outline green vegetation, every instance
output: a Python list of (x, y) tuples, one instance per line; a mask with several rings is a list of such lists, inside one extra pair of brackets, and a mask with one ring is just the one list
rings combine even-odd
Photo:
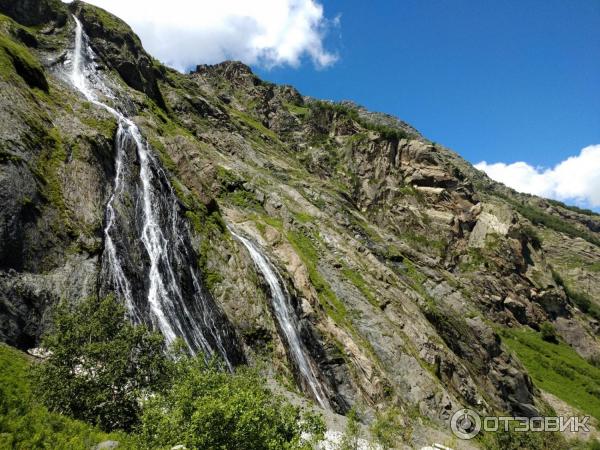
[(563, 279), (559, 273), (552, 269), (552, 275), (555, 282), (564, 289), (566, 294), (580, 310), (598, 320), (600, 320), (600, 306), (593, 302), (592, 298), (588, 294), (572, 289)]
[(600, 370), (578, 355), (571, 347), (564, 343), (551, 343), (544, 340), (542, 334), (529, 330), (520, 329), (516, 330), (505, 329), (500, 332), (504, 342), (519, 358), (538, 387), (558, 397), (572, 406), (600, 420)]
[(294, 218), (299, 222), (303, 224), (306, 223), (312, 222), (315, 218), (313, 216), (307, 213), (301, 212), (294, 212)]
[(319, 116), (327, 112), (332, 112), (338, 115), (344, 116), (357, 123), (365, 129), (376, 132), (385, 140), (398, 140), (411, 137), (410, 135), (403, 130), (380, 124), (377, 124), (360, 117), (358, 110), (349, 106), (338, 103), (332, 103), (324, 101), (313, 101), (310, 105), (310, 111), (313, 116)]
[(344, 267), (342, 270), (342, 274), (360, 291), (369, 302), (371, 304), (376, 307), (381, 306), (371, 290), (367, 285), (364, 279), (361, 275), (359, 271)]
[(118, 126), (116, 121), (112, 118), (106, 118), (100, 119), (96, 117), (90, 116), (81, 117), (81, 121), (86, 125), (98, 132), (99, 132), (105, 137), (110, 140), (114, 139), (116, 132)]
[(312, 414), (301, 416), (298, 409), (285, 402), (283, 398), (273, 394), (255, 372), (242, 369), (232, 375), (219, 370), (216, 364), (206, 365), (202, 360), (195, 358), (185, 358), (179, 362), (173, 386), (166, 392), (149, 399), (145, 404), (141, 430), (141, 439), (151, 448), (169, 448), (177, 443), (187, 448), (244, 450), (249, 449), (294, 449), (311, 448), (301, 442), (301, 433), (305, 431), (322, 435), (325, 427), (319, 417)]
[(28, 374), (33, 366), (32, 361), (27, 355), (0, 343), (0, 448), (7, 449), (27, 449), (42, 448), (65, 449), (87, 449), (104, 440), (116, 440), (120, 442), (120, 448), (134, 448), (131, 443), (131, 439), (123, 433), (105, 433), (90, 425), (67, 417), (57, 413), (50, 412), (39, 402), (39, 398), (32, 393), (32, 388)]
[(443, 239), (434, 239), (425, 235), (417, 233), (411, 230), (406, 230), (401, 236), (403, 240), (419, 248), (426, 249), (432, 249), (441, 256), (445, 255), (447, 244)]
[(227, 194), (222, 197), (232, 202), (230, 203), (241, 208), (247, 208), (257, 210), (262, 210), (262, 205), (258, 201), (254, 193), (244, 190), (236, 190)]
[[(110, 439), (119, 441), (119, 448), (151, 449), (166, 448), (181, 444), (188, 448), (269, 449), (309, 450), (311, 443), (301, 440), (302, 433), (310, 433), (314, 440), (323, 438), (324, 426), (321, 417), (313, 413), (303, 413), (267, 388), (267, 383), (257, 372), (240, 367), (234, 375), (221, 370), (222, 364), (215, 360), (207, 364), (202, 356), (194, 357), (188, 355), (184, 345), (180, 341), (165, 354), (162, 336), (132, 325), (126, 320), (124, 307), (112, 297), (101, 300), (90, 299), (76, 306), (59, 305), (53, 314), (54, 329), (44, 340), (44, 347), (52, 352), (46, 361), (31, 365), (27, 356), (0, 344), (0, 448), (28, 449), (33, 448), (91, 448), (99, 442)], [(121, 432), (105, 433), (94, 427), (94, 422), (106, 429), (126, 429), (128, 434)], [(70, 418), (74, 416), (84, 419), (87, 423)]]
[(470, 272), (474, 271), (478, 269), (486, 263), (486, 259), (481, 249), (477, 248), (469, 248), (467, 253), (467, 257), (460, 262), (459, 267), (462, 272)]
[(354, 407), (347, 413), (347, 421), (345, 430), (343, 435), (339, 444), (338, 450), (357, 450), (359, 443), (359, 439), (361, 439), (361, 431), (359, 419), (358, 414)]
[(320, 301), (323, 306), (330, 316), (339, 324), (346, 322), (347, 311), (343, 303), (337, 297), (326, 280), (320, 273), (317, 266), (319, 257), (318, 252), (310, 238), (299, 232), (290, 230), (287, 234), (287, 239), (301, 259), (308, 271), (311, 283), (317, 292)]
[(579, 237), (595, 245), (600, 246), (600, 239), (583, 230), (578, 228), (567, 221), (563, 219), (547, 213), (536, 207), (530, 205), (523, 201), (519, 201), (504, 195), (496, 193), (496, 195), (502, 198), (512, 205), (520, 214), (529, 220), (535, 225), (541, 225), (558, 232), (564, 233), (572, 237)]
[(547, 322), (543, 322), (540, 326), (541, 337), (544, 341), (552, 343), (558, 344), (558, 337), (556, 331), (554, 327), (551, 323)]
[(250, 115), (244, 112), (238, 110), (234, 108), (230, 108), (229, 113), (241, 122), (247, 125), (251, 128), (268, 137), (277, 143), (279, 140), (278, 136), (271, 130), (266, 127), (261, 123)]
[(290, 103), (284, 103), (284, 106), (293, 114), (302, 118), (303, 118), (307, 117), (310, 113), (310, 108), (303, 106)]
[(26, 47), (5, 36), (0, 34), (0, 76), (6, 80), (11, 80), (18, 81), (19, 78), (26, 82), (29, 87), (37, 88), (48, 93), (49, 88), (48, 83), (45, 77), (43, 68), (37, 60)]
[(209, 267), (210, 256), (214, 251), (213, 240), (221, 239), (223, 235), (226, 231), (227, 227), (219, 211), (218, 210), (210, 212), (204, 205), (197, 203), (195, 210), (186, 210), (186, 215), (200, 239), (200, 243), (198, 251), (198, 266), (205, 286), (212, 292), (215, 286), (223, 280), (223, 276), (218, 272)]
[(374, 420), (370, 426), (370, 434), (375, 443), (378, 444), (381, 450), (388, 450), (397, 447), (397, 444), (403, 439), (408, 440), (409, 436), (404, 435), (403, 431), (406, 431), (406, 427), (404, 427), (400, 419), (401, 412), (397, 408), (391, 407), (377, 412)]
[(101, 8), (84, 3), (83, 5), (86, 22), (90, 22), (102, 27), (106, 35), (110, 34), (108, 32), (116, 33), (123, 37), (126, 36), (130, 39), (132, 39), (137, 48), (142, 49), (142, 44), (137, 36), (125, 22)]
[(42, 345), (51, 353), (47, 360), (33, 369), (34, 393), (49, 410), (67, 415), (101, 427), (105, 430), (125, 429), (130, 430), (138, 424), (140, 413), (139, 399), (162, 388), (168, 379), (169, 365), (163, 354), (164, 348), (163, 337), (159, 334), (150, 332), (142, 326), (135, 327), (125, 320), (126, 310), (120, 302), (111, 296), (102, 300), (90, 299), (72, 307), (63, 302), (56, 307), (53, 313), (53, 328), (51, 333), (44, 337)]
[(531, 244), (534, 249), (540, 249), (542, 246), (542, 239), (538, 232), (532, 227), (530, 226), (525, 226), (521, 229), (523, 234)]
[(478, 439), (481, 443), (483, 448), (487, 450), (561, 450), (579, 448), (583, 449), (588, 448), (592, 449), (593, 447), (582, 446), (568, 445), (563, 436), (557, 432), (517, 432), (513, 429), (519, 424), (515, 421), (509, 424), (510, 429), (506, 431), (502, 428), (496, 432), (489, 432), (485, 433)]
[[(43, 132), (40, 141), (41, 152), (37, 164), (36, 172), (39, 174), (45, 183), (43, 194), (50, 203), (59, 213), (64, 226), (68, 232), (73, 229), (73, 223), (71, 222), (70, 213), (66, 205), (64, 200), (62, 183), (59, 175), (59, 171), (67, 158), (67, 153), (63, 144), (61, 136), (56, 128), (51, 128)], [(63, 230), (56, 230), (59, 232), (65, 231)]]
[(576, 206), (567, 205), (564, 203), (556, 200), (550, 199), (546, 199), (547, 202), (555, 206), (561, 207), (578, 213), (580, 214), (592, 216), (600, 216), (600, 214), (589, 209), (581, 208), (580, 208)]

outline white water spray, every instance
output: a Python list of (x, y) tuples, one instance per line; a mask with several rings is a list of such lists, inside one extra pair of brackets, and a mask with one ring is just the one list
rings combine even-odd
[(291, 355), (309, 392), (321, 407), (328, 409), (329, 404), (325, 390), (318, 378), (316, 370), (299, 335), (299, 325), (291, 303), (290, 295), (280, 275), (277, 270), (252, 241), (238, 234), (230, 228), (232, 235), (246, 247), (257, 268), (263, 275), (270, 288), (272, 305), (277, 321), (287, 343)]
[[(154, 327), (162, 333), (169, 344), (178, 337), (183, 338), (189, 348), (194, 351), (201, 351), (209, 355), (216, 349), (231, 370), (233, 366), (227, 354), (221, 333), (210, 308), (202, 303), (205, 299), (199, 282), (194, 270), (190, 269), (195, 298), (185, 300), (180, 284), (180, 278), (172, 266), (177, 262), (179, 267), (185, 265), (179, 246), (185, 248), (182, 241), (177, 227), (179, 220), (176, 197), (162, 170), (151, 154), (136, 124), (119, 111), (99, 100), (95, 92), (99, 92), (110, 98), (114, 97), (93, 66), (94, 52), (89, 46), (81, 23), (77, 17), (73, 16), (76, 23), (75, 46), (72, 62), (71, 82), (90, 102), (110, 112), (119, 123), (115, 144), (116, 148), (115, 177), (113, 191), (106, 207), (106, 225), (104, 230), (105, 246), (103, 257), (107, 267), (106, 274), (119, 295), (123, 297), (132, 320), (139, 323), (147, 316)], [(136, 305), (135, 297), (115, 240), (118, 235), (118, 213), (115, 205), (117, 200), (124, 195), (127, 171), (132, 172), (131, 165), (135, 163), (127, 153), (127, 148), (135, 148), (139, 165), (139, 191), (142, 225), (138, 238), (142, 242), (150, 263), (147, 275), (147, 312)], [(162, 184), (167, 186), (166, 194), (156, 190)], [(204, 333), (210, 334), (211, 344)]]

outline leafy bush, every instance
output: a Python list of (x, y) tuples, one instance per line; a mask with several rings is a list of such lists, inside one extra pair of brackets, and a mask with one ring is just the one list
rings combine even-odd
[(490, 450), (562, 450), (568, 448), (573, 448), (567, 444), (564, 437), (558, 432), (516, 432), (514, 429), (518, 422), (514, 422), (509, 430), (505, 431), (501, 426), (498, 431), (485, 433), (482, 438), (482, 448)]
[(375, 418), (370, 427), (371, 435), (377, 445), (378, 443), (380, 450), (387, 450), (396, 447), (397, 443), (401, 441), (404, 436), (402, 432), (404, 427), (400, 420), (400, 411), (395, 408), (390, 408), (377, 413)]
[(223, 372), (214, 362), (208, 365), (200, 358), (184, 358), (178, 362), (172, 388), (151, 398), (145, 403), (140, 432), (142, 441), (147, 448), (165, 447), (180, 444), (188, 448), (237, 449), (296, 449), (309, 448), (309, 444), (302, 441), (301, 434), (305, 432), (322, 436), (324, 428), (321, 418), (311, 414), (301, 416), (299, 410), (284, 401), (282, 397), (273, 394), (266, 386), (265, 381), (251, 370), (240, 370), (233, 375)]
[(119, 448), (125, 450), (134, 447), (130, 438), (123, 433), (115, 433), (107, 434), (83, 422), (71, 419), (59, 414), (49, 412), (44, 406), (39, 403), (37, 396), (32, 394), (28, 373), (32, 364), (31, 358), (24, 354), (0, 343), (0, 449), (84, 449), (93, 447), (97, 443), (107, 440), (117, 440), (120, 444)]
[(554, 327), (551, 323), (547, 322), (543, 322), (540, 327), (541, 336), (544, 341), (552, 343), (558, 343), (558, 340), (556, 332)]
[(526, 235), (526, 237), (531, 244), (533, 248), (538, 249), (542, 248), (542, 240), (540, 236), (536, 230), (532, 227), (530, 226), (526, 226), (522, 228), (522, 232), (525, 237)]
[(150, 332), (144, 326), (133, 326), (126, 319), (124, 305), (111, 296), (101, 300), (93, 299), (86, 300), (73, 307), (64, 302), (58, 305), (53, 314), (53, 330), (43, 338), (43, 347), (51, 353), (47, 360), (33, 369), (34, 393), (51, 410), (97, 425), (106, 430), (122, 429), (129, 430), (138, 423), (140, 412), (139, 399), (164, 387), (169, 379), (171, 365), (164, 353), (164, 340), (160, 334)]

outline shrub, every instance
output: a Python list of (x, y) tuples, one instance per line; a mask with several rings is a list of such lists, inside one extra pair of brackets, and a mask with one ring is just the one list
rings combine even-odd
[(312, 414), (301, 416), (299, 409), (284, 401), (282, 397), (275, 395), (267, 388), (264, 380), (251, 370), (243, 369), (233, 375), (219, 370), (218, 364), (212, 363), (207, 365), (202, 358), (184, 357), (178, 362), (172, 388), (147, 400), (144, 406), (140, 435), (145, 448), (169, 448), (177, 443), (188, 448), (226, 448), (230, 450), (245, 449), (296, 449), (309, 448), (310, 444), (302, 441), (301, 434), (305, 432), (322, 436), (324, 428), (321, 418)]
[(568, 298), (583, 312), (600, 321), (600, 308), (594, 303), (589, 295), (583, 292), (577, 291), (571, 288), (555, 270), (552, 270), (552, 275), (554, 280), (557, 285), (563, 287), (564, 290)]
[(115, 433), (107, 434), (83, 422), (74, 420), (56, 413), (52, 413), (39, 403), (38, 399), (31, 391), (30, 379), (27, 375), (33, 363), (32, 359), (25, 354), (0, 343), (0, 449), (89, 449), (99, 442), (107, 440), (115, 440), (119, 442), (119, 449), (125, 450), (135, 448), (133, 440), (123, 433)]
[(361, 430), (357, 412), (355, 408), (352, 408), (347, 415), (347, 422), (345, 431), (343, 435), (339, 444), (339, 450), (358, 450), (359, 446), (359, 440), (361, 437)]
[(400, 420), (400, 411), (395, 408), (390, 408), (377, 413), (375, 418), (370, 427), (371, 436), (378, 445), (381, 450), (387, 450), (396, 447), (402, 438), (402, 433), (403, 425)]
[(542, 246), (542, 240), (540, 236), (536, 230), (533, 227), (529, 226), (524, 226), (522, 230), (523, 234), (531, 244), (534, 249), (540, 249)]
[(410, 138), (410, 135), (404, 130), (386, 125), (375, 123), (361, 117), (357, 109), (340, 103), (332, 103), (324, 101), (315, 101), (310, 104), (311, 115), (318, 116), (330, 111), (340, 116), (345, 116), (357, 123), (365, 129), (376, 132), (384, 139), (390, 141), (398, 141), (404, 138)]
[(550, 323), (548, 322), (543, 322), (540, 326), (540, 330), (542, 339), (547, 342), (556, 343), (558, 343), (558, 340), (554, 326)]
[(126, 319), (124, 306), (112, 296), (100, 300), (91, 298), (71, 307), (64, 301), (53, 311), (53, 330), (43, 338), (43, 347), (51, 353), (47, 361), (35, 367), (32, 374), (35, 395), (51, 410), (97, 425), (106, 430), (122, 429), (127, 431), (137, 424), (140, 414), (139, 399), (165, 386), (169, 378), (171, 364), (164, 354), (164, 340), (160, 334), (150, 332), (144, 326), (133, 326)]

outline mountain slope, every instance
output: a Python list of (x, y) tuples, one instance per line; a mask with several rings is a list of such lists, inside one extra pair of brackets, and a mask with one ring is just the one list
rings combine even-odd
[[(127, 25), (102, 10), (83, 3), (37, 2), (35, 7), (2, 0), (0, 22), (0, 195), (4, 207), (0, 213), (0, 339), (22, 349), (34, 347), (45, 327), (49, 308), (62, 298), (73, 301), (100, 293), (105, 245), (106, 206), (114, 189), (117, 123), (109, 112), (86, 100), (71, 84), (75, 24), (71, 12), (80, 19), (96, 58), (93, 69), (117, 95), (112, 104), (136, 123), (177, 196), (177, 208), (186, 221), (203, 287), (222, 309), (249, 361), (267, 360), (275, 373), (300, 386), (302, 381), (270, 303), (271, 290), (244, 246), (233, 238), (226, 224), (256, 244), (278, 271), (288, 287), (302, 342), (316, 366), (333, 410), (344, 414), (352, 405), (361, 405), (368, 419), (374, 409), (396, 404), (409, 420), (425, 417), (441, 428), (461, 404), (485, 413), (499, 411), (530, 416), (549, 409), (518, 357), (503, 342), (503, 329), (538, 329), (549, 321), (570, 350), (594, 362), (599, 355), (600, 217), (543, 199), (519, 194), (494, 182), (451, 151), (426, 139), (406, 123), (347, 103), (335, 104), (302, 96), (295, 88), (263, 82), (240, 62), (226, 62), (182, 74), (165, 67), (148, 55)], [(142, 252), (130, 256), (135, 267), (146, 268), (148, 258)], [(142, 269), (135, 279), (143, 292), (147, 283)], [(123, 211), (133, 206), (122, 200)]]

